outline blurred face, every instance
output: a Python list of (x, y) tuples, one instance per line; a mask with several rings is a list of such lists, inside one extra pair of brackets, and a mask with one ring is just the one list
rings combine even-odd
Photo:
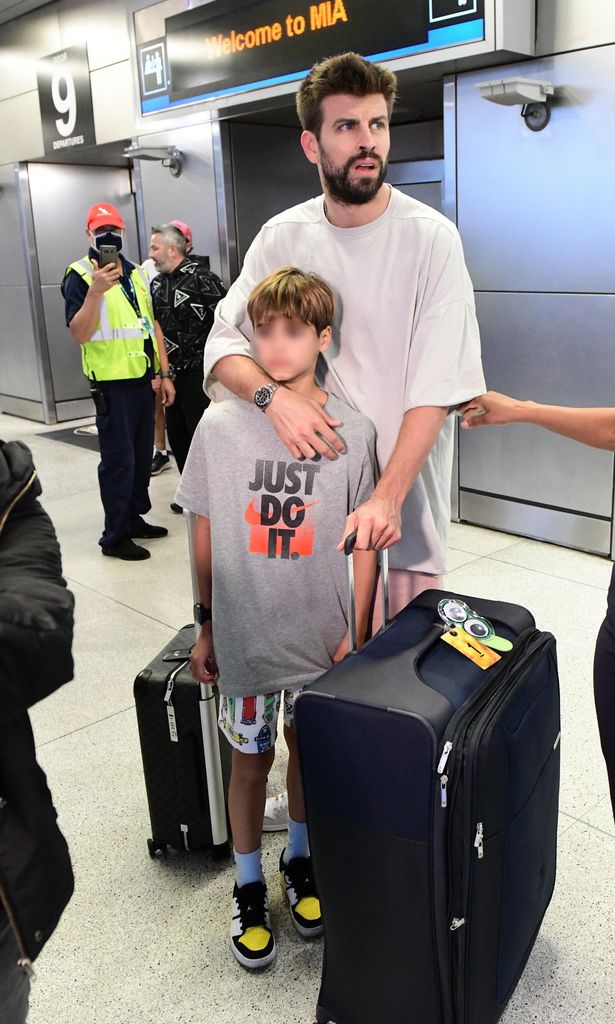
[(386, 173), (390, 142), (388, 115), (384, 95), (378, 94), (359, 97), (339, 93), (324, 99), (321, 107), (323, 118), (319, 137), (310, 132), (304, 132), (300, 140), (309, 161), (318, 165), (322, 183), (332, 199), (347, 205), (362, 205), (373, 199), (382, 186)]
[(162, 273), (167, 273), (173, 270), (177, 264), (178, 260), (177, 258), (178, 254), (175, 246), (166, 244), (160, 234), (155, 233), (151, 236), (148, 256), (153, 260), (157, 270)]
[(253, 341), (258, 361), (261, 365), (276, 381), (289, 382), (296, 378), (307, 375), (313, 375), (319, 353), (327, 348), (331, 337), (331, 327), (326, 327), (320, 335), (313, 326), (296, 319), (278, 317), (268, 322), (259, 325), (254, 328)]

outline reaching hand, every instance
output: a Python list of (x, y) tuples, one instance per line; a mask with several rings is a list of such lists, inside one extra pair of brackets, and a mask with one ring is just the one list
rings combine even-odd
[(485, 425), (501, 425), (510, 423), (519, 418), (519, 400), (494, 391), (489, 391), (458, 407), (463, 416), (461, 424), (462, 428), (467, 429)]

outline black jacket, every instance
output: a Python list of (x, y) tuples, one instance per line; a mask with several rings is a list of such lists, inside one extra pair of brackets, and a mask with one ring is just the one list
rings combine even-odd
[(73, 876), (66, 842), (56, 823), (56, 814), (44, 773), (36, 762), (33, 736), (27, 709), (72, 678), (73, 598), (62, 578), (60, 552), (53, 525), (36, 498), (42, 493), (29, 450), (22, 442), (0, 443), (0, 917), (5, 913), (14, 930), (24, 967), (35, 959), (54, 929), (73, 891)]

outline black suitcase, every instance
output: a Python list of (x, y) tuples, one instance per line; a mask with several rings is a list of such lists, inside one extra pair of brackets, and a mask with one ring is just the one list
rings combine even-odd
[(192, 676), (187, 655), (194, 641), (194, 625), (188, 625), (182, 629), (170, 643), (137, 677), (133, 686), (152, 833), (147, 845), (151, 856), (167, 853), (168, 847), (191, 851), (211, 849), (216, 857), (229, 856), (229, 845), (226, 800), (230, 775), (230, 748), (227, 743), (219, 744), (217, 721), (217, 689), (196, 683)]
[[(227, 800), (231, 766), (231, 750), (228, 743), (220, 744), (217, 721), (218, 707), (218, 688), (197, 683), (190, 672), (189, 653), (195, 639), (195, 624), (184, 627), (137, 677), (134, 684), (134, 694), (152, 833), (147, 845), (151, 856), (165, 855), (169, 847), (188, 851), (211, 850), (215, 857), (223, 858), (230, 853)], [(195, 515), (186, 516), (192, 578), (193, 597), (198, 600), (192, 545)]]
[(323, 911), (325, 951), (317, 1014), (319, 1024), (493, 1024), (499, 1019), (524, 969), (552, 894), (555, 878), (560, 749), (559, 692), (554, 637), (536, 630), (532, 615), (520, 606), (471, 598), (460, 598), (495, 625), (497, 634), (513, 642), (513, 649), (485, 672), (439, 639), (446, 628), (438, 617), (438, 604), (449, 592), (429, 591), (421, 595), (357, 653), (352, 653), (302, 692), (295, 709), (313, 863)]

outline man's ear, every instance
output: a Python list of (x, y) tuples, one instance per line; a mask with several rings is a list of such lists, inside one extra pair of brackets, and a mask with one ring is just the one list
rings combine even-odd
[(320, 160), (318, 141), (312, 132), (306, 130), (301, 133), (300, 142), (303, 150), (309, 162), (314, 164), (318, 164)]
[(329, 347), (332, 337), (332, 329), (330, 325), (324, 328), (319, 337), (319, 351), (324, 352)]

